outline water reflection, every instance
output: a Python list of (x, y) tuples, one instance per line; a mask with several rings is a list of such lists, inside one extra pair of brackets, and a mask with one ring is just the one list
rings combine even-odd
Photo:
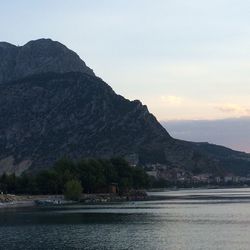
[[(73, 206), (62, 208), (28, 209), (0, 210), (0, 236), (1, 244), (0, 249), (144, 249), (193, 249), (249, 249), (250, 241), (248, 236), (250, 229), (250, 201), (244, 198), (250, 195), (250, 189), (237, 190), (195, 190), (172, 192), (167, 192), (161, 195), (173, 195), (178, 193), (178, 198), (159, 201), (126, 203), (101, 206), (102, 205), (88, 206)], [(193, 199), (189, 197), (196, 195), (214, 195), (216, 199), (207, 200), (203, 197)], [(230, 201), (230, 194), (237, 198)], [(222, 195), (222, 199), (217, 198)]]

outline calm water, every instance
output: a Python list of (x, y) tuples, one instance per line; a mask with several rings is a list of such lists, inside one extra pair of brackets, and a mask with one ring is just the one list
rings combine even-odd
[[(144, 249), (166, 249), (170, 250), (187, 249), (191, 250), (206, 249), (224, 249), (231, 250), (250, 249), (250, 189), (233, 189), (229, 190), (206, 190), (165, 192), (164, 195), (178, 198), (154, 202), (139, 202), (100, 206), (73, 206), (65, 208), (49, 209), (33, 208), (0, 210), (0, 249)], [(191, 197), (195, 199), (186, 199)]]

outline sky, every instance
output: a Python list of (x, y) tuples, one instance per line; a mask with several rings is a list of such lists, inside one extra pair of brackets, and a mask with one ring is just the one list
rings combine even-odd
[(31, 40), (44, 37), (59, 41), (79, 54), (82, 59), (104, 80), (118, 93), (131, 100), (140, 99), (160, 121), (193, 121), (208, 120), (212, 121), (230, 118), (241, 120), (250, 115), (250, 20), (250, 0), (212, 0), (208, 1), (194, 0), (109, 0), (52, 0), (13, 0), (1, 2), (0, 11), (0, 40), (5, 41), (18, 45), (22, 45)]

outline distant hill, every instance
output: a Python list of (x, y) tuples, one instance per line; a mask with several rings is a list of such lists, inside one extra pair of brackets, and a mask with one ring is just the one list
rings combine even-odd
[(4, 59), (0, 61), (0, 173), (7, 172), (15, 172), (19, 174), (25, 170), (34, 171), (51, 166), (57, 160), (64, 156), (74, 159), (85, 157), (105, 157), (122, 156), (133, 164), (147, 164), (160, 163), (170, 166), (178, 166), (192, 171), (198, 169), (202, 172), (222, 173), (229, 172), (246, 174), (250, 169), (250, 155), (225, 148), (205, 143), (195, 143), (182, 141), (172, 138), (156, 119), (140, 101), (130, 101), (117, 94), (103, 81), (94, 75), (93, 71), (73, 52), (60, 43), (45, 39), (35, 40), (21, 47), (16, 47), (7, 43), (0, 43), (0, 56)]

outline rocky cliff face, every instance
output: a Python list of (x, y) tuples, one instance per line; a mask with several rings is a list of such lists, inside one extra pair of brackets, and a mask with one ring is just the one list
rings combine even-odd
[(130, 101), (116, 94), (107, 84), (97, 77), (93, 73), (77, 55), (59, 43), (48, 40), (39, 40), (31, 42), (20, 48), (2, 42), (0, 52), (4, 59), (0, 61), (0, 108), (0, 173), (7, 172), (13, 172), (20, 173), (26, 170), (31, 171), (50, 166), (61, 157), (66, 156), (76, 159), (84, 157), (105, 157), (122, 156), (134, 163), (138, 162), (142, 164), (153, 163), (162, 163), (172, 166), (178, 166), (189, 169), (199, 169), (203, 171), (218, 172), (228, 168), (233, 169), (236, 163), (246, 171), (250, 168), (250, 157), (246, 154), (233, 151), (229, 149), (204, 143), (194, 143), (174, 140), (140, 101)]
[(154, 141), (159, 143), (163, 140), (172, 140), (166, 131), (139, 101), (130, 101), (114, 93), (110, 87), (100, 79), (86, 74), (70, 72), (62, 74), (50, 73), (33, 76), (0, 86), (0, 135), (0, 158), (6, 160), (2, 166), (8, 161), (15, 160), (8, 165), (14, 169), (24, 162), (30, 165), (39, 166), (49, 166), (57, 159), (64, 156), (75, 158), (92, 156), (96, 157), (131, 156), (138, 153), (141, 145), (145, 145)]
[(93, 72), (80, 58), (76, 53), (70, 50), (59, 42), (55, 42), (49, 39), (40, 39), (38, 40), (29, 42), (23, 46), (15, 46), (11, 44), (4, 42), (0, 42), (0, 84), (6, 82), (19, 79), (30, 75), (49, 72), (65, 73), (68, 72), (82, 72), (94, 76)]

